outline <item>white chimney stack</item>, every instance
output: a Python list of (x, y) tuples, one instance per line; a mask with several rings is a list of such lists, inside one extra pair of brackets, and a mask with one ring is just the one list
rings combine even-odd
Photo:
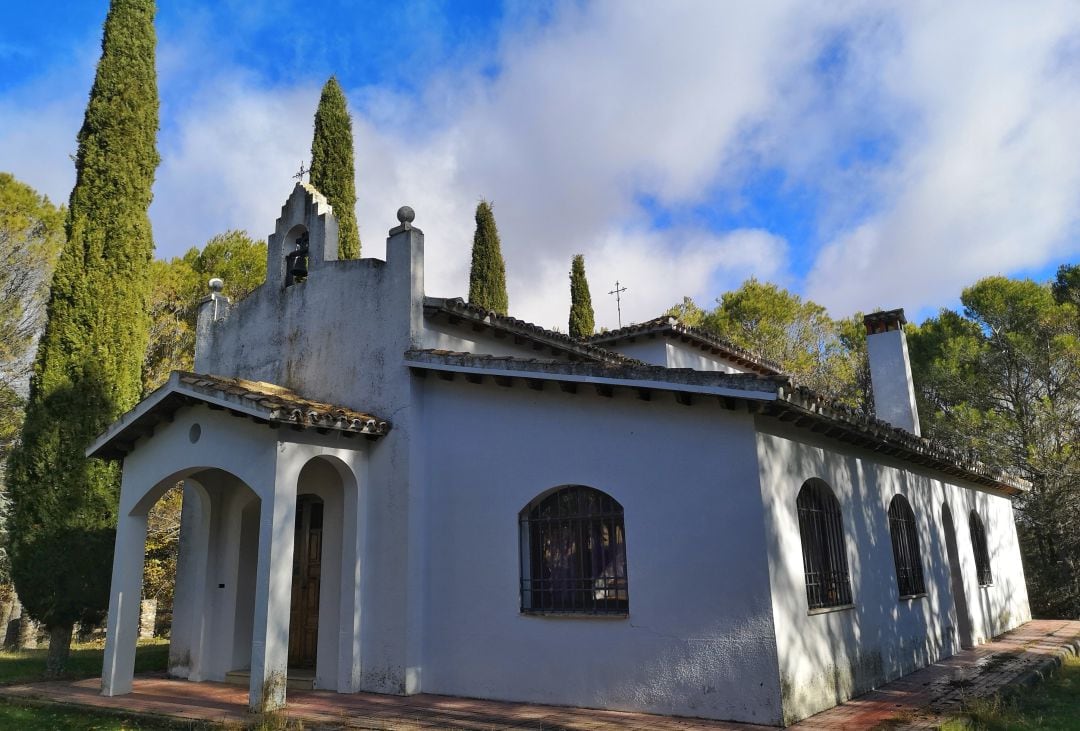
[(883, 421), (917, 435), (921, 435), (904, 326), (906, 322), (903, 308), (866, 315), (863, 320), (867, 333), (867, 346), (876, 417)]

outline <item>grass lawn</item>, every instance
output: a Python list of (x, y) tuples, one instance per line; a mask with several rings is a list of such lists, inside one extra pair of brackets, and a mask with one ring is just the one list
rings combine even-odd
[(944, 726), (942, 731), (958, 731), (962, 729), (976, 729), (980, 731), (1077, 731), (1080, 727), (1080, 658), (1070, 656), (1055, 676), (1039, 685), (1021, 690), (1007, 700), (989, 699), (972, 702), (962, 716)]
[[(0, 652), (0, 685), (39, 680), (44, 679), (47, 648), (8, 652)], [(103, 663), (103, 643), (73, 645), (64, 676), (65, 678), (74, 679), (100, 676)], [(136, 653), (135, 673), (163, 671), (167, 668), (168, 652), (168, 642), (164, 640), (141, 641)], [(10, 728), (1, 724), (0, 728)]]
[[(17, 729), (28, 731), (52, 731), (59, 729), (78, 731), (128, 731), (141, 730), (154, 731), (189, 727), (123, 717), (44, 704), (27, 703), (14, 699), (0, 701), (0, 729)], [(47, 648), (32, 650), (0, 652), (0, 684), (4, 685), (44, 679)], [(64, 677), (72, 679), (100, 676), (103, 659), (103, 644), (73, 645)], [(152, 640), (141, 643), (136, 652), (136, 673), (164, 670), (167, 664), (168, 641)]]
[(27, 704), (17, 701), (0, 700), (0, 729), (18, 729), (22, 731), (55, 731), (59, 729), (74, 731), (160, 731), (192, 728), (189, 724), (177, 725), (104, 714), (91, 711), (75, 710), (58, 706)]

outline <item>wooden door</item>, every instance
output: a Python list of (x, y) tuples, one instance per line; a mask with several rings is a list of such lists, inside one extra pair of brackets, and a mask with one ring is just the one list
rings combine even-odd
[(322, 542), (323, 501), (313, 496), (305, 495), (298, 497), (295, 526), (288, 666), (298, 668), (314, 668), (317, 649)]

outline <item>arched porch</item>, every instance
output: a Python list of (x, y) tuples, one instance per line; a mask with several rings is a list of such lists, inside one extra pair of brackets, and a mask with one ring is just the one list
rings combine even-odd
[[(294, 613), (297, 523), (297, 507), (318, 502), (321, 508), (319, 592), (309, 606), (315, 638), (311, 660), (315, 687), (353, 693), (358, 689), (360, 650), (356, 613), (360, 590), (359, 553), (363, 534), (359, 489), (369, 443), (330, 432), (274, 429), (199, 405), (181, 409), (149, 439), (142, 440), (125, 456), (101, 692), (108, 696), (130, 692), (132, 687), (148, 511), (167, 489), (183, 480), (184, 492), (170, 661), (171, 674), (191, 680), (223, 680), (231, 670), (249, 671), (249, 705), (264, 710), (284, 706), (289, 665), (290, 619)], [(304, 533), (300, 551), (306, 550), (310, 534)]]

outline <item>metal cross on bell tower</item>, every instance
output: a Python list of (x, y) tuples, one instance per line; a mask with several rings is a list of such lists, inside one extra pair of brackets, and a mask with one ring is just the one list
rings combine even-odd
[(304, 161), (301, 161), (300, 168), (298, 172), (292, 176), (294, 178), (303, 183), (303, 176), (310, 173), (310, 168), (305, 168)]
[(617, 307), (619, 328), (622, 329), (621, 316), (621, 293), (627, 291), (627, 287), (621, 287), (618, 279), (615, 284), (615, 289), (607, 293), (610, 295), (615, 295), (617, 303)]

